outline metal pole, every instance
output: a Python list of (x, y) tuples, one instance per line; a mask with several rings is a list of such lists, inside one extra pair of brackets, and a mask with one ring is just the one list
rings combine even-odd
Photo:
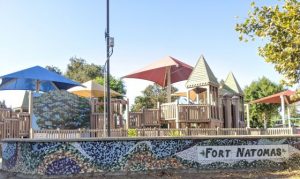
[(110, 60), (110, 45), (109, 41), (110, 43), (109, 24), (109, 0), (107, 0), (107, 22), (106, 35), (107, 51), (107, 104), (106, 102), (107, 106), (107, 136), (110, 137)]

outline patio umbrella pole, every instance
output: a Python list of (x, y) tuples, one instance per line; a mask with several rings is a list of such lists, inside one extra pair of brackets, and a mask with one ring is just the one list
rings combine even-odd
[(171, 103), (171, 67), (168, 67), (167, 76), (167, 99), (168, 103)]

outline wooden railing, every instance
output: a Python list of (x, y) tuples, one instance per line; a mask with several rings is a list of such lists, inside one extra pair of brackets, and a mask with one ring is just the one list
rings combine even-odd
[(161, 117), (165, 120), (176, 120), (178, 117), (178, 112), (177, 105), (179, 104), (175, 103), (165, 103), (160, 106), (161, 108)]
[(208, 113), (209, 115), (209, 106), (207, 105), (188, 105), (173, 103), (166, 103), (161, 105), (161, 117), (165, 119), (166, 120), (176, 120), (179, 122), (207, 122), (209, 118)]
[(30, 115), (27, 113), (16, 113), (11, 110), (12, 109), (6, 108), (0, 108), (0, 139), (5, 138), (16, 138), (29, 137), (30, 121)]
[(158, 109), (143, 109), (143, 122), (144, 126), (160, 126), (160, 110)]
[(30, 114), (28, 113), (20, 113), (18, 114), (19, 124), (19, 129), (20, 129), (19, 133), (20, 137), (29, 137), (30, 123)]
[(0, 108), (0, 121), (2, 121), (6, 118), (10, 118), (11, 116), (11, 110), (6, 108), (4, 109), (5, 108)]
[[(106, 137), (106, 131), (102, 129), (82, 129), (66, 130), (62, 130), (59, 129), (55, 130), (33, 130), (32, 133), (33, 138), (42, 139), (67, 139), (86, 138), (95, 138)], [(111, 137), (126, 137), (127, 135), (127, 130), (121, 129), (111, 129)]]
[(161, 116), (160, 109), (144, 109), (140, 112), (129, 112), (129, 122), (128, 127), (131, 128), (135, 128), (152, 127), (160, 127)]
[[(291, 128), (271, 128), (267, 129), (245, 128), (190, 128), (172, 129), (150, 128), (146, 128), (142, 129), (130, 129), (135, 131), (135, 135), (128, 136), (128, 131), (124, 129), (111, 129), (111, 137), (160, 137), (158, 136), (165, 137), (172, 137), (195, 136), (235, 136), (266, 135), (274, 136), (283, 135), (292, 135), (294, 130)], [(88, 138), (97, 138), (106, 137), (106, 131), (102, 129), (88, 129), (66, 130), (61, 130), (36, 130), (32, 131), (33, 138), (46, 139), (65, 139)]]
[(141, 112), (130, 112), (129, 115), (128, 127), (131, 128), (139, 128), (143, 127), (142, 124), (142, 119), (143, 113)]
[(104, 128), (104, 114), (102, 113), (92, 113), (90, 117), (91, 117), (90, 123), (91, 129), (98, 129), (96, 128), (100, 129)]
[(204, 122), (208, 121), (208, 105), (178, 105), (179, 118), (179, 122)]

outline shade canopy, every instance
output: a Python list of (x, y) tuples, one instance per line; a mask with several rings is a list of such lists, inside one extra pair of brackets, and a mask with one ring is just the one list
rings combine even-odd
[[(105, 89), (102, 85), (99, 84), (92, 80), (89, 81), (82, 84), (85, 87), (80, 86), (74, 87), (68, 90), (70, 92), (79, 96), (84, 97), (104, 97)], [(122, 96), (121, 94), (113, 90), (110, 90), (111, 96)]]
[(180, 81), (187, 80), (193, 69), (190, 65), (184, 63), (172, 57), (168, 56), (151, 64), (143, 68), (123, 77), (124, 78), (134, 78), (148, 80), (154, 82), (163, 87), (166, 87), (168, 84), (168, 72), (170, 72), (170, 83), (172, 84)]
[(280, 95), (281, 96), (287, 97), (284, 99), (286, 99), (285, 103), (290, 103), (289, 96), (293, 95), (294, 93), (295, 95), (295, 91), (288, 90), (278, 93), (265, 97), (249, 102), (252, 103), (260, 103), (275, 104), (279, 104), (281, 103), (281, 99)]
[(9, 74), (0, 77), (1, 79), (0, 90), (22, 90), (41, 91), (45, 92), (59, 89), (66, 90), (72, 87), (81, 85), (80, 83), (73, 81), (54, 72), (48, 70), (39, 66), (35, 66), (30, 68), (19, 71)]

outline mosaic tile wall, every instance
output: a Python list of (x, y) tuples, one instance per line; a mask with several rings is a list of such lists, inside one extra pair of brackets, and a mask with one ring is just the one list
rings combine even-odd
[[(71, 142), (3, 142), (2, 149), (2, 154), (3, 158), (2, 169), (13, 172), (20, 172), (26, 174), (55, 175), (65, 175), (82, 173), (124, 171), (124, 172), (133, 171), (139, 171), (169, 169), (180, 169), (195, 168), (199, 169), (248, 168), (259, 168), (263, 167), (272, 168), (287, 166), (291, 161), (293, 166), (300, 166), (300, 157), (299, 153), (300, 145), (300, 140), (296, 138), (285, 139), (219, 139), (209, 140), (199, 139), (195, 140), (189, 139), (177, 139), (147, 140), (143, 141), (139, 140), (101, 141)], [(215, 160), (201, 160), (200, 154), (206, 155), (210, 154), (214, 155), (214, 151), (213, 147), (226, 148), (235, 146), (256, 147), (266, 146), (267, 148), (275, 146), (275, 150), (263, 149), (260, 150), (252, 149), (254, 151), (258, 151), (257, 155), (260, 155), (259, 151), (265, 152), (264, 155), (269, 156), (270, 159), (254, 159), (250, 157), (249, 159)], [(282, 152), (288, 152), (289, 155), (282, 159), (276, 159), (276, 155), (280, 155), (284, 156)], [(206, 150), (206, 154), (201, 153), (197, 148), (212, 146)], [(217, 157), (226, 157), (224, 152), (224, 156), (219, 153)], [(284, 149), (278, 149), (276, 146), (284, 146)]]
[(63, 90), (55, 90), (47, 93), (43, 93), (43, 94), (39, 96), (35, 96), (33, 102), (33, 109), (34, 117), (37, 119), (32, 121), (36, 123), (33, 123), (33, 128), (37, 130), (42, 129), (56, 129), (58, 128), (63, 129), (67, 129), (90, 128), (90, 105), (88, 99), (82, 98)]

